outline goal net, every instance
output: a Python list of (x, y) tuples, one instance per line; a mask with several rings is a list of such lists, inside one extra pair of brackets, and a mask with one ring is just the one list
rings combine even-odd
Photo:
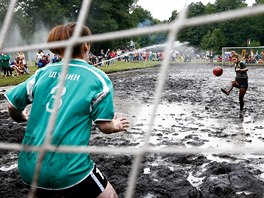
[[(176, 153), (201, 153), (205, 152), (209, 153), (228, 152), (237, 152), (246, 153), (260, 150), (249, 149), (244, 147), (223, 150), (216, 148), (205, 149), (201, 148), (185, 148), (169, 145), (165, 147), (157, 149), (149, 145), (152, 128), (157, 110), (163, 91), (168, 71), (171, 56), (170, 54), (179, 32), (183, 28), (196, 26), (229, 20), (264, 13), (264, 5), (250, 7), (219, 13), (195, 17), (191, 18), (187, 18), (187, 14), (188, 8), (187, 4), (179, 14), (175, 20), (170, 23), (159, 24), (141, 28), (136, 28), (113, 32), (104, 33), (81, 38), (77, 35), (84, 23), (90, 8), (91, 0), (83, 0), (77, 23), (76, 33), (70, 42), (40, 43), (29, 45), (17, 46), (5, 48), (4, 43), (6, 37), (9, 29), (12, 24), (13, 11), (18, 0), (10, 0), (9, 7), (0, 32), (0, 51), (4, 51), (8, 53), (26, 52), (33, 50), (54, 48), (55, 46), (66, 47), (65, 62), (67, 63), (70, 58), (70, 50), (74, 44), (86, 41), (89, 42), (99, 42), (139, 36), (162, 32), (168, 32), (167, 40), (164, 51), (164, 57), (160, 69), (160, 75), (156, 85), (153, 103), (153, 108), (151, 112), (148, 128), (144, 133), (144, 139), (141, 145), (136, 148), (128, 148), (124, 146), (109, 147), (103, 146), (75, 147), (71, 146), (55, 147), (51, 144), (51, 139), (52, 133), (57, 117), (57, 111), (52, 111), (50, 122), (48, 126), (45, 143), (41, 148), (33, 147), (23, 147), (22, 145), (3, 142), (0, 142), (0, 149), (36, 151), (40, 153), (39, 162), (36, 168), (34, 180), (32, 186), (30, 197), (34, 197), (34, 193), (36, 189), (39, 171), (41, 166), (41, 158), (49, 151), (91, 153), (108, 153), (121, 155), (129, 154), (134, 156), (134, 159), (129, 177), (129, 184), (126, 193), (126, 198), (131, 198), (133, 196), (138, 174), (140, 170), (140, 164), (142, 163), (144, 154), (149, 153), (165, 153), (169, 154)], [(230, 48), (224, 47), (223, 50), (223, 64), (228, 64), (228, 53), (233, 50), (237, 51), (242, 57), (248, 53), (252, 53), (254, 57), (263, 50), (263, 47), (259, 48)], [(66, 64), (62, 72), (58, 86), (63, 87), (67, 73), (68, 65)], [(58, 91), (54, 106), (58, 105), (62, 88)]]

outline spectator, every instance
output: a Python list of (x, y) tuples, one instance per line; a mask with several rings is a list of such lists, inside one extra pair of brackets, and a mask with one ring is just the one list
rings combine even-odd
[(14, 64), (15, 62), (16, 67), (15, 68), (18, 74), (18, 75), (22, 75), (25, 74), (25, 70), (23, 62), (23, 60), (18, 56), (15, 61)]
[[(18, 68), (16, 66), (16, 60), (15, 60), (11, 62), (10, 65), (10, 69), (12, 72), (12, 74), (14, 77), (19, 75)], [(15, 74), (13, 74), (14, 71)]]
[(9, 63), (10, 59), (10, 55), (6, 53), (3, 53), (1, 57), (3, 70), (4, 72), (4, 76), (6, 77), (10, 75), (12, 75), (10, 68), (10, 61)]
[(119, 61), (121, 61), (121, 58), (122, 52), (119, 48), (116, 52), (118, 62)]
[(114, 61), (116, 56), (116, 52), (113, 50), (111, 50), (110, 55), (110, 64), (114, 64)]
[(105, 56), (105, 54), (102, 48), (100, 52), (99, 51), (98, 59), (99, 63), (98, 64), (99, 66), (103, 66), (103, 63), (102, 63)]
[(38, 68), (41, 68), (45, 66), (49, 63), (49, 56), (47, 55), (43, 55), (41, 59), (39, 60), (38, 64)]
[(43, 50), (40, 49), (37, 53), (35, 59), (35, 65), (39, 67), (39, 62), (42, 58), (42, 57), (44, 54)]
[(29, 71), (26, 60), (25, 55), (24, 53), (19, 53), (18, 55), (19, 57), (22, 61), (25, 73), (28, 74), (29, 74)]
[(54, 56), (52, 60), (52, 63), (60, 62), (61, 60), (61, 58), (58, 54), (54, 54)]
[(126, 49), (124, 54), (124, 58), (125, 62), (129, 62), (129, 51), (130, 50)]
[(0, 73), (2, 77), (3, 68), (2, 55), (4, 54), (0, 53)]
[(111, 53), (110, 49), (108, 49), (105, 55), (105, 57), (107, 61), (106, 60), (106, 65), (109, 66), (110, 64), (111, 54), (109, 53)]

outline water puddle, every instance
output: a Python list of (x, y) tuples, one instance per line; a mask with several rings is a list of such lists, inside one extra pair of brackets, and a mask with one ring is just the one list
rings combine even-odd
[[(246, 146), (244, 147), (255, 145), (263, 148), (263, 139), (262, 134), (264, 123), (264, 119), (257, 119), (247, 115), (243, 120), (231, 118), (211, 118), (206, 112), (201, 114), (203, 107), (199, 107), (189, 104), (175, 103), (173, 104), (160, 104), (156, 112), (155, 122), (153, 123), (152, 130), (153, 130), (150, 142), (156, 146), (163, 139), (172, 141), (180, 140), (185, 141), (185, 145), (187, 148), (196, 146), (193, 140), (197, 140), (197, 146), (204, 148), (216, 147), (221, 148), (229, 148), (231, 149), (237, 146)], [(132, 129), (136, 131), (139, 130), (147, 132), (149, 123), (153, 109), (152, 105), (140, 103), (139, 101), (133, 100), (121, 100), (116, 97), (116, 110), (118, 115), (128, 117)], [(138, 137), (138, 132), (134, 135)], [(194, 144), (189, 144), (192, 140)], [(136, 137), (135, 140), (140, 139)]]
[[(243, 119), (231, 117), (210, 117), (210, 113), (206, 112), (203, 107), (196, 106), (186, 103), (175, 103), (171, 104), (160, 104), (156, 112), (155, 122), (153, 123), (152, 130), (152, 134), (149, 142), (154, 146), (158, 147), (167, 146), (175, 146), (180, 145), (186, 148), (198, 147), (203, 149), (220, 148), (230, 151), (223, 154), (204, 154), (209, 161), (236, 163), (254, 159), (258, 160), (263, 159), (263, 155), (251, 154), (232, 154), (232, 149), (238, 147), (253, 147), (263, 150), (264, 146), (263, 141), (263, 134), (264, 119), (251, 117), (250, 115), (246, 115)], [(151, 105), (142, 103), (136, 100), (123, 100), (116, 98), (117, 105), (116, 110), (119, 115), (127, 117), (131, 123), (131, 132), (130, 141), (138, 143), (138, 146), (141, 145), (144, 138), (144, 132), (147, 132), (153, 106)], [(196, 188), (202, 181), (202, 177), (193, 175), (190, 173), (187, 180)], [(251, 165), (258, 169), (263, 170), (264, 166), (262, 162), (258, 162)], [(145, 175), (150, 173), (150, 169), (145, 169), (144, 171)], [(264, 180), (264, 173), (259, 177)]]
[(18, 167), (18, 164), (16, 163), (14, 164), (13, 164), (9, 166), (4, 166), (0, 167), (0, 171), (9, 171)]

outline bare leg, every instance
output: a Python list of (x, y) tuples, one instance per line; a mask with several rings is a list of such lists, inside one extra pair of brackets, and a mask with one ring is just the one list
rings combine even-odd
[(233, 88), (233, 87), (237, 87), (238, 89), (239, 85), (237, 81), (231, 81), (229, 85), (225, 88), (221, 88), (221, 91), (227, 95), (229, 95)]
[(242, 88), (240, 88), (239, 93), (239, 99), (240, 107), (240, 111), (243, 111), (244, 105), (244, 96), (247, 90), (248, 89)]
[(108, 182), (106, 187), (105, 190), (96, 198), (118, 198), (118, 196), (116, 192), (110, 183)]

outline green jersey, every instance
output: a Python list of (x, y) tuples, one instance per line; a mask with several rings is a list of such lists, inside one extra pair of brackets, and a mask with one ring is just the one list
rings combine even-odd
[[(92, 124), (92, 121), (111, 121), (114, 116), (113, 93), (113, 88), (112, 83), (105, 73), (80, 59), (72, 59), (69, 64), (69, 68), (65, 83), (59, 100), (58, 115), (52, 135), (52, 144), (56, 146), (65, 145), (79, 145), (84, 146), (89, 144), (90, 133)], [(58, 87), (58, 82), (60, 78), (63, 62), (48, 65), (38, 70), (31, 78), (15, 87), (6, 93), (6, 97), (13, 107), (19, 110), (23, 110), (28, 104), (32, 104), (30, 115), (27, 125), (25, 135), (22, 143), (26, 145), (33, 145), (38, 146), (43, 144), (50, 116), (53, 111), (53, 105)], [(93, 168), (94, 164), (89, 155), (90, 154), (62, 153), (48, 152), (46, 155), (42, 164), (38, 186), (42, 188), (51, 189), (61, 189), (70, 187), (80, 182), (85, 179)], [(19, 172), (22, 178), (26, 183), (31, 184), (33, 176), (38, 154), (37, 152), (20, 152), (18, 163)]]
[(2, 63), (2, 67), (7, 68), (10, 66), (9, 60), (10, 62), (10, 56), (7, 54), (3, 54), (1, 58)]

